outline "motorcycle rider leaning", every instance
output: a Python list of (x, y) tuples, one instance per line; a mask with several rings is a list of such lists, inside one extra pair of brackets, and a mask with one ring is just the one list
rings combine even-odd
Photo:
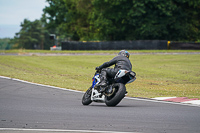
[[(96, 87), (94, 88), (101, 87), (101, 90), (98, 92), (104, 92), (105, 90), (106, 85), (107, 87), (107, 77), (114, 78), (118, 71), (121, 69), (129, 71), (133, 70), (132, 69), (132, 65), (129, 59), (130, 55), (128, 51), (124, 50), (122, 50), (117, 54), (119, 55), (113, 58), (113, 59), (108, 62), (103, 63), (101, 66), (97, 67), (96, 66), (96, 70), (101, 70), (100, 79), (100, 83), (94, 86)], [(115, 67), (113, 68), (107, 68), (109, 67), (115, 64)]]

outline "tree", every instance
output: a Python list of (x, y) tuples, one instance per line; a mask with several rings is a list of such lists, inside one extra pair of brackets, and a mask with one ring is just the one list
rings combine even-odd
[(7, 38), (1, 38), (0, 41), (0, 50), (7, 50), (11, 48), (13, 44), (11, 41), (13, 39)]
[(93, 0), (94, 11), (93, 14), (93, 21), (97, 32), (101, 38), (105, 38), (105, 40), (151, 40), (155, 39), (172, 40), (197, 40), (199, 37), (199, 31), (200, 27), (199, 26), (200, 20), (199, 18), (200, 14), (199, 9), (200, 11), (200, 4), (199, 0), (171, 0), (167, 1), (153, 0), (117, 0), (113, 1), (105, 0)]
[(64, 37), (69, 37), (74, 40), (79, 40), (83, 38), (85, 39), (89, 38), (91, 37), (89, 37), (91, 33), (90, 26), (88, 19), (89, 13), (91, 9), (91, 0), (58, 0), (60, 1), (54, 0), (47, 0), (50, 6), (43, 9), (45, 18), (47, 19), (47, 23), (46, 24), (48, 29), (55, 29), (56, 27), (57, 31), (55, 30), (56, 34), (59, 35), (64, 35)]
[(95, 34), (102, 40), (125, 40), (128, 33), (130, 29), (128, 28), (132, 28), (128, 23), (129, 17), (128, 19), (127, 13), (128, 15), (129, 10), (131, 10), (133, 3), (132, 5), (132, 0), (117, 0), (113, 1), (105, 0), (93, 0), (92, 3), (93, 7), (94, 5), (93, 11), (91, 14), (91, 22), (93, 23), (95, 31)]
[(166, 1), (162, 0), (111, 0), (58, 0), (47, 0), (50, 6), (44, 9), (44, 13), (47, 23), (48, 28), (56, 29), (57, 33), (66, 37), (70, 37), (74, 40), (91, 40), (95, 39), (102, 40), (154, 40), (156, 39), (161, 40), (185, 40), (192, 41), (200, 39), (200, 5), (200, 0), (170, 0)]
[[(49, 34), (47, 30), (45, 29), (44, 25), (43, 25), (41, 20), (36, 20), (32, 22), (27, 19), (23, 19), (25, 20), (21, 23), (21, 30), (17, 33), (16, 34), (15, 39), (15, 43), (19, 44), (18, 45), (17, 47), (19, 48), (32, 49), (49, 49), (49, 45), (48, 42)], [(47, 37), (48, 35), (48, 38)]]

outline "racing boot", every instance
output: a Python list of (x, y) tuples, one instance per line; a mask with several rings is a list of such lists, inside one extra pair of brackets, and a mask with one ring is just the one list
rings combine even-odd
[(105, 91), (105, 89), (107, 85), (107, 80), (106, 71), (102, 71), (101, 74), (100, 79), (100, 83), (96, 85), (95, 84), (95, 88), (100, 88), (99, 91), (100, 93)]
[(99, 92), (101, 93), (105, 91), (107, 84), (107, 79), (103, 79), (100, 83), (99, 85), (100, 89)]

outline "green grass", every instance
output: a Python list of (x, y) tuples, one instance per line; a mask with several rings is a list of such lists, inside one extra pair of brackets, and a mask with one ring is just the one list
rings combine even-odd
[[(200, 54), (188, 55), (158, 55), (150, 54), (148, 55), (132, 55), (130, 59), (133, 65), (133, 69), (137, 74), (137, 80), (132, 83), (127, 85), (128, 96), (137, 97), (143, 97), (147, 98), (156, 97), (173, 96), (195, 98), (200, 98)], [(95, 67), (101, 65), (103, 62), (108, 61), (116, 55), (93, 55), (59, 56), (9, 56), (5, 55), (0, 57), (0, 75), (24, 80), (32, 82), (72, 89), (86, 91), (91, 84), (93, 75), (95, 71)], [(115, 53), (115, 51), (110, 51), (111, 53)], [(96, 51), (89, 51), (92, 52)]]

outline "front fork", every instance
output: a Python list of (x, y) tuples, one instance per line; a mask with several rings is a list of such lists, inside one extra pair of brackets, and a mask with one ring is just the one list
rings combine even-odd
[(105, 102), (105, 95), (102, 95), (102, 93), (99, 93), (96, 89), (92, 88), (91, 100), (93, 101), (100, 102)]

